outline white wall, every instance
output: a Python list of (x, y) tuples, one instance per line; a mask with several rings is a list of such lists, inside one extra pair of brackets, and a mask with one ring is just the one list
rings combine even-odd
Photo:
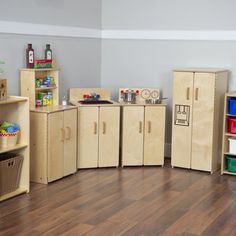
[(149, 29), (156, 30), (217, 30), (221, 29), (226, 30), (236, 29), (235, 13), (236, 5), (235, 0), (160, 0), (102, 0), (102, 27), (105, 29), (118, 29), (145, 30)]
[(73, 26), (93, 28), (101, 28), (101, 0), (22, 0), (18, 1), (12, 0), (5, 1), (1, 1), (1, 11), (0, 18), (1, 20), (14, 21), (43, 24), (48, 24), (69, 26)]
[[(160, 87), (163, 91), (164, 97), (169, 97), (167, 111), (167, 130), (166, 143), (171, 142), (172, 72), (173, 68), (194, 67), (212, 67), (229, 68), (232, 72), (230, 78), (230, 90), (236, 90), (236, 83), (233, 79), (236, 72), (236, 41), (202, 41), (170, 40), (153, 40), (117, 39), (105, 39), (102, 43), (102, 70), (101, 85), (105, 87), (113, 87), (113, 96), (117, 98), (117, 89), (120, 87)], [(102, 26), (104, 30), (125, 30), (124, 35), (128, 32), (134, 30), (186, 30), (188, 33), (191, 30), (236, 30), (236, 16), (234, 12), (236, 8), (236, 2), (232, 0), (210, 0), (206, 1), (180, 0), (179, 1), (167, 0), (163, 1), (159, 0), (102, 0)]]
[[(56, 58), (60, 71), (60, 97), (67, 93), (68, 88), (73, 87), (81, 86), (85, 87), (90, 86), (100, 86), (101, 62), (101, 39), (96, 38), (64, 37), (37, 36), (31, 35), (2, 34), (0, 36), (0, 60), (6, 61), (6, 65), (3, 66), (8, 83), (8, 88), (9, 94), (16, 95), (20, 94), (19, 83), (20, 85), (19, 68), (25, 67), (25, 50), (28, 43), (32, 43), (36, 55), (36, 59), (42, 59), (44, 56), (45, 43), (51, 44), (54, 59)], [(68, 26), (75, 26), (96, 28), (101, 29), (101, 1), (85, 0), (70, 0), (66, 1), (60, 0), (53, 0), (47, 1), (43, 0), (21, 1), (14, 1), (10, 0), (1, 2), (0, 26), (1, 28), (1, 20), (17, 21), (18, 22), (39, 23), (52, 25), (54, 24)]]

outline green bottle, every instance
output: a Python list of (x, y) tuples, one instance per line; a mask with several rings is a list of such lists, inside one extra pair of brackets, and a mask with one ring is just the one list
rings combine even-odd
[(45, 59), (48, 60), (52, 60), (52, 50), (50, 48), (50, 44), (46, 44), (45, 55)]

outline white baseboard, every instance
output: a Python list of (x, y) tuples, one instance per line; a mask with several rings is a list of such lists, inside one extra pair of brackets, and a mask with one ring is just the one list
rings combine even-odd
[(60, 37), (75, 37), (105, 39), (121, 39), (144, 40), (206, 40), (221, 41), (219, 40), (228, 41), (236, 41), (236, 31), (232, 30), (232, 31), (223, 30), (219, 31), (213, 31), (209, 30), (204, 31), (178, 30), (105, 30), (89, 28), (74, 27), (68, 26), (53, 25), (43, 24), (37, 24), (21, 22), (7, 21), (0, 21), (0, 33), (27, 35), (55, 36)]
[(169, 157), (170, 159), (171, 155), (171, 143), (165, 143), (165, 157)]
[(27, 35), (34, 35), (47, 36), (68, 37), (97, 38), (101, 38), (101, 30), (99, 29), (84, 28), (76, 27), (63, 26), (53, 25), (41, 24), (37, 24), (18, 22), (4, 21), (0, 21), (0, 33), (14, 34)]

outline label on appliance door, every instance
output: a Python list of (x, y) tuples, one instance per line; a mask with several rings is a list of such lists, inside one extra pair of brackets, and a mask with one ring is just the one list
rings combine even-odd
[(174, 122), (175, 120), (174, 124), (176, 125), (183, 126), (189, 126), (190, 114), (190, 106), (188, 105), (182, 105), (176, 104), (175, 107), (175, 111), (174, 115), (175, 113)]

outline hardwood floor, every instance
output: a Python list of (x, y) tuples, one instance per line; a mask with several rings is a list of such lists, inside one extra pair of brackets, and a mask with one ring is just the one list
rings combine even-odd
[(32, 184), (30, 194), (22, 195), (4, 202), (0, 203), (0, 235), (8, 236), (23, 235), (35, 236), (40, 235), (90, 235), (113, 236), (120, 235), (125, 236), (132, 235), (137, 236), (146, 235), (150, 236), (163, 235), (236, 235), (236, 176), (221, 176), (217, 173), (212, 175), (202, 172), (173, 168), (168, 167), (162, 167), (129, 168), (119, 169), (115, 168), (105, 169), (83, 170), (74, 175), (48, 185)]

